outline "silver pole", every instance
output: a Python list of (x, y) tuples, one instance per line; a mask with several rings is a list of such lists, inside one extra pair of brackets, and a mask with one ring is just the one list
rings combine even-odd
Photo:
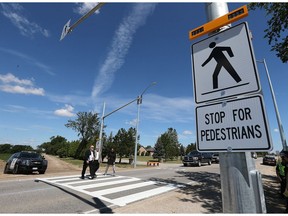
[[(255, 168), (255, 164), (251, 156), (250, 152), (224, 152), (219, 154), (220, 164), (221, 185), (222, 193), (222, 201), (223, 213), (253, 213), (266, 212), (266, 208), (265, 203), (261, 202), (264, 198), (261, 181), (261, 175)], [(206, 3), (206, 12), (208, 21), (210, 21), (226, 14), (229, 12), (227, 3), (223, 2), (213, 2), (211, 3)], [(231, 26), (223, 26), (219, 31), (229, 28)], [(258, 188), (259, 190), (256, 195), (254, 194)]]
[(275, 110), (277, 120), (278, 124), (279, 130), (280, 135), (283, 148), (283, 150), (287, 151), (288, 150), (287, 145), (286, 139), (284, 131), (281, 120), (280, 115), (279, 113), (277, 104), (276, 99), (273, 88), (269, 73), (267, 65), (265, 59), (262, 61), (257, 60), (257, 62), (265, 64), (264, 65), (267, 77), (269, 84), (270, 89), (272, 97)]
[[(105, 101), (103, 104), (103, 109), (102, 113), (101, 122), (99, 136), (98, 145), (99, 143), (98, 149), (99, 147), (99, 161), (102, 162), (102, 149), (103, 147), (102, 136), (104, 124), (104, 120), (105, 106)], [(96, 143), (96, 148), (97, 146), (97, 141)]]
[(137, 160), (137, 154), (138, 138), (138, 132), (139, 122), (140, 110), (140, 106), (142, 103), (142, 97), (143, 95), (151, 86), (156, 85), (156, 82), (152, 82), (151, 84), (147, 86), (141, 94), (141, 95), (137, 97), (137, 104), (138, 106), (136, 127), (135, 143), (134, 154), (134, 168), (136, 168)]
[(142, 95), (137, 98), (138, 99), (137, 102), (137, 115), (136, 128), (135, 141), (134, 156), (134, 168), (136, 168), (137, 160), (137, 154), (138, 138), (138, 130), (139, 124), (140, 108), (142, 100)]

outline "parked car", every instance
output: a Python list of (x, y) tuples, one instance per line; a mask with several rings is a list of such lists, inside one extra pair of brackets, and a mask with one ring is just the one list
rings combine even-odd
[(212, 153), (212, 163), (219, 163), (219, 153)]
[(182, 161), (184, 166), (195, 165), (201, 166), (204, 163), (208, 163), (208, 165), (211, 165), (212, 161), (212, 154), (210, 153), (204, 153), (196, 151), (192, 151), (186, 155)]
[(265, 155), (263, 158), (263, 165), (271, 165), (276, 166), (276, 159), (274, 155)]
[(21, 151), (23, 152), (18, 152), (13, 154), (7, 161), (4, 170), (4, 174), (12, 172), (13, 174), (24, 173), (31, 173), (35, 171), (39, 172), (39, 174), (44, 174), (47, 168), (48, 162), (41, 154), (35, 152), (31, 152)]

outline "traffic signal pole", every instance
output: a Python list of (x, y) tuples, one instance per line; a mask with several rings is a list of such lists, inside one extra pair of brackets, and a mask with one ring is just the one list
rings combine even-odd
[[(266, 213), (266, 208), (264, 195), (261, 177), (261, 173), (255, 169), (255, 163), (251, 156), (251, 152), (233, 152), (228, 149), (227, 152), (219, 153), (220, 165), (221, 186), (222, 194), (222, 203), (223, 213)], [(229, 12), (228, 8), (227, 3), (223, 2), (215, 2), (211, 3), (205, 3), (208, 22), (226, 14)], [(220, 32), (230, 27), (230, 25), (225, 26), (220, 28)]]

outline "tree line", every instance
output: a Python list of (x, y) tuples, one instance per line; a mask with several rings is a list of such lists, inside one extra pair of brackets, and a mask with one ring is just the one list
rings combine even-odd
[[(90, 145), (95, 145), (98, 139), (100, 131), (100, 120), (98, 113), (86, 112), (78, 112), (75, 120), (68, 120), (65, 126), (72, 129), (78, 133), (79, 140), (69, 141), (66, 138), (59, 135), (50, 137), (50, 141), (38, 145), (36, 151), (40, 152), (44, 152), (51, 155), (55, 155), (61, 157), (71, 157), (77, 159), (83, 159), (84, 152), (88, 149)], [(121, 127), (114, 136), (111, 132), (108, 137), (104, 132), (102, 138), (103, 145), (102, 152), (102, 159), (107, 155), (109, 150), (112, 148), (116, 151), (119, 158), (119, 163), (121, 163), (121, 159), (125, 157), (134, 158), (136, 128), (131, 127), (127, 130)], [(159, 136), (155, 144), (155, 158), (167, 160), (174, 160), (180, 156), (184, 156), (187, 152), (196, 149), (196, 145), (192, 143), (185, 148), (179, 143), (177, 131), (172, 128), (168, 128), (167, 131)], [(20, 151), (30, 151), (35, 150), (30, 146), (16, 145), (14, 146), (10, 144), (0, 144), (0, 153), (14, 153)], [(137, 147), (137, 153), (141, 146), (139, 143)], [(137, 137), (139, 142), (140, 136)]]

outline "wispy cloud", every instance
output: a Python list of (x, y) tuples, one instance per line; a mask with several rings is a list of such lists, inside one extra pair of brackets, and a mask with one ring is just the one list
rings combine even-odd
[(31, 115), (35, 117), (36, 116), (41, 116), (45, 118), (50, 119), (54, 117), (51, 117), (52, 112), (49, 110), (43, 110), (36, 107), (30, 107), (18, 105), (8, 104), (1, 107), (0, 106), (0, 111), (11, 113), (18, 113), (27, 115)]
[(94, 83), (92, 94), (92, 99), (95, 101), (100, 94), (108, 90), (111, 86), (114, 80), (114, 75), (121, 67), (125, 62), (125, 58), (127, 54), (133, 40), (133, 37), (139, 27), (145, 24), (147, 18), (154, 10), (156, 5), (154, 4), (145, 3), (143, 4), (138, 3), (133, 5), (133, 8), (129, 15), (123, 19), (115, 33), (114, 38), (112, 42), (110, 50), (103, 64), (100, 68), (99, 73)]
[(172, 98), (160, 96), (159, 95), (147, 94), (143, 100), (143, 102), (145, 98), (145, 104), (144, 101), (141, 107), (141, 112), (145, 112), (145, 118), (156, 120), (162, 122), (171, 122), (186, 123), (190, 121), (190, 122), (194, 120), (194, 105), (193, 98), (187, 97), (174, 97)]
[(20, 52), (15, 50), (3, 48), (4, 47), (0, 47), (0, 51), (7, 53), (11, 55), (16, 56), (25, 60), (31, 64), (32, 65), (34, 65), (50, 75), (55, 75), (54, 72), (52, 72), (50, 67), (35, 59), (34, 58)]
[(44, 96), (45, 94), (45, 92), (43, 88), (38, 88), (34, 87), (34, 80), (32, 79), (20, 79), (12, 74), (10, 73), (9, 73), (5, 75), (1, 75), (0, 73), (0, 91), (7, 92), (7, 93), (24, 94), (28, 94)]
[(58, 116), (67, 117), (71, 117), (75, 116), (75, 113), (73, 113), (74, 107), (70, 105), (66, 104), (65, 103), (65, 107), (54, 111), (54, 114)]
[(73, 106), (79, 105), (78, 106), (90, 107), (92, 106), (91, 99), (90, 95), (88, 96), (84, 94), (74, 93), (76, 94), (68, 94), (64, 95), (56, 94), (47, 93), (47, 96), (51, 101), (59, 103), (72, 104), (73, 104)]
[(8, 3), (10, 4), (5, 3), (1, 3), (2, 8), (3, 10), (1, 11), (3, 15), (9, 19), (12, 23), (14, 25), (17, 27), (22, 35), (28, 37), (33, 38), (34, 34), (39, 33), (43, 35), (45, 37), (49, 37), (50, 35), (49, 31), (47, 29), (43, 28), (35, 22), (32, 22), (22, 13), (26, 10), (19, 4), (14, 3), (14, 4)]
[[(141, 105), (141, 120), (147, 119), (153, 121), (160, 123), (185, 123), (194, 122), (194, 117), (195, 111), (194, 102), (192, 97), (166, 97), (153, 94), (145, 94), (143, 98), (143, 102)], [(129, 98), (120, 98), (116, 96), (105, 96), (106, 105), (106, 114), (116, 109), (125, 104), (133, 99)], [(137, 114), (137, 102), (128, 106), (123, 109), (119, 110), (120, 113), (131, 116), (131, 120), (126, 120), (124, 124), (135, 125), (135, 118)]]
[(193, 132), (189, 130), (185, 130), (181, 133), (184, 135), (192, 135), (193, 133)]

